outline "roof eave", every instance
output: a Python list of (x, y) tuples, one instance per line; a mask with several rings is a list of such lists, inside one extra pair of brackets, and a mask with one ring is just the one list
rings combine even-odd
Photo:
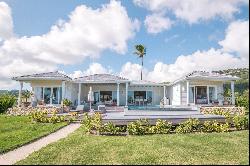
[(12, 80), (19, 81), (27, 81), (42, 80), (46, 80), (61, 81), (71, 81), (71, 79), (67, 78), (55, 78), (41, 77), (13, 77)]
[(84, 83), (89, 84), (87, 83), (95, 84), (99, 84), (114, 83), (114, 84), (121, 83), (128, 83), (131, 81), (127, 80), (113, 81), (88, 81), (74, 80), (74, 83)]

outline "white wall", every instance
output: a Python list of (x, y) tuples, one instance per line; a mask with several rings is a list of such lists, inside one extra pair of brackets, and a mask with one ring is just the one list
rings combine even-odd
[(182, 84), (178, 83), (172, 86), (172, 96), (173, 94), (172, 99), (172, 103), (171, 101), (172, 105), (180, 105), (181, 103), (181, 85)]

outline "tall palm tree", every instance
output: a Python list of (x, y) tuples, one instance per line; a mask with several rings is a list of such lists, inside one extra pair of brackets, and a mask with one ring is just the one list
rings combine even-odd
[(141, 79), (142, 81), (142, 76), (143, 62), (143, 58), (146, 54), (146, 47), (144, 45), (140, 44), (136, 45), (135, 46), (135, 50), (134, 54), (136, 54), (140, 59), (141, 57), (141, 66), (142, 64), (141, 73)]

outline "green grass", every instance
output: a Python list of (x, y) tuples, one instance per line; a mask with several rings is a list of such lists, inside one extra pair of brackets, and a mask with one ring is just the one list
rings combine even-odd
[(104, 136), (84, 135), (81, 128), (68, 137), (57, 142), (49, 145), (39, 151), (32, 154), (24, 160), (17, 163), (18, 164), (248, 164), (249, 162), (249, 131), (239, 131), (227, 133), (206, 133), (184, 134), (157, 135), (137, 136)]
[(22, 116), (12, 116), (0, 115), (0, 154), (14, 149), (31, 141), (48, 134), (57, 130), (63, 126), (64, 126), (68, 123), (47, 124), (37, 123), (32, 123), (30, 119), (28, 117)]

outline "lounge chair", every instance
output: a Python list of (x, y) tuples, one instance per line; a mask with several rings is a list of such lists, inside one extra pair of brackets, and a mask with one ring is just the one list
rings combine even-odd
[(106, 113), (106, 109), (105, 105), (99, 105), (98, 108), (99, 109), (94, 111), (96, 112), (103, 113)]
[(70, 112), (79, 112), (80, 113), (84, 111), (84, 105), (78, 105), (75, 110), (70, 110)]

